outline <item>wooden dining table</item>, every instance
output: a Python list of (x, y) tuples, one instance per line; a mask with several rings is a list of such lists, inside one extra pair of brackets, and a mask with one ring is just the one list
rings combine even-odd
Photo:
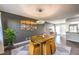
[[(53, 48), (55, 49), (55, 40), (54, 39), (55, 39), (55, 36), (52, 36), (52, 35), (39, 35), (39, 36), (34, 36), (34, 37), (32, 37), (31, 41), (30, 41), (30, 45), (29, 46), (30, 49), (29, 49), (30, 54), (34, 54), (34, 53), (38, 55), (38, 54), (43, 55), (43, 54), (47, 54), (46, 52), (44, 52), (44, 50), (47, 51), (46, 49), (51, 50), (52, 49), (52, 47), (50, 49), (48, 49), (50, 45), (52, 43), (54, 46)], [(35, 46), (39, 47), (37, 49), (38, 51), (35, 53)], [(52, 54), (52, 51), (50, 51), (50, 54)], [(46, 46), (46, 43), (48, 47), (45, 47)], [(48, 45), (49, 45), (49, 46)], [(51, 45), (52, 46), (52, 45)], [(39, 52), (39, 53), (38, 53)], [(49, 52), (48, 53), (49, 53)]]

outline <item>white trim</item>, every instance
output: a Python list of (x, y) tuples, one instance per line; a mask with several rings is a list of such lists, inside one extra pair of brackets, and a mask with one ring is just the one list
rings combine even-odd
[(1, 16), (1, 11), (0, 13), (0, 54), (4, 53), (4, 47), (3, 36), (3, 29)]
[(30, 42), (29, 41), (28, 39), (27, 41), (23, 41), (18, 43), (15, 43), (14, 46), (26, 43)]

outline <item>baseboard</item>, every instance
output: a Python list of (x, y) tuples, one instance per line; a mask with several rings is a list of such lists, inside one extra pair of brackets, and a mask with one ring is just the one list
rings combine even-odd
[(24, 44), (29, 42), (29, 40), (25, 41), (24, 41), (17, 43), (15, 43), (14, 46), (21, 45), (19, 44)]

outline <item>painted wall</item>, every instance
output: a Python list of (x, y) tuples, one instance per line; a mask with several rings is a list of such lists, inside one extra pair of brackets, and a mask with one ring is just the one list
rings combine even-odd
[(13, 29), (14, 31), (15, 29), (16, 35), (16, 39), (15, 43), (16, 43), (28, 40), (28, 37), (30, 37), (34, 35), (36, 35), (43, 34), (44, 30), (44, 25), (43, 24), (39, 25), (37, 25), (37, 29), (32, 31), (28, 30), (21, 30), (18, 25), (19, 25), (19, 23), (18, 19), (8, 19), (8, 24), (7, 24), (9, 28)]
[[(32, 37), (30, 36), (35, 35), (43, 34), (44, 32), (44, 24), (37, 25), (37, 30), (29, 31), (25, 30), (21, 30), (18, 25), (19, 25), (19, 21), (23, 19), (24, 20), (30, 20), (31, 18), (24, 17), (16, 15), (3, 12), (2, 13), (2, 17), (3, 29), (7, 28), (8, 27), (14, 30), (15, 30), (16, 34), (16, 39), (15, 43), (23, 42), (24, 41), (28, 40), (27, 36), (28, 36)], [(5, 35), (4, 37), (4, 41), (6, 44)], [(32, 20), (34, 20), (33, 18)]]

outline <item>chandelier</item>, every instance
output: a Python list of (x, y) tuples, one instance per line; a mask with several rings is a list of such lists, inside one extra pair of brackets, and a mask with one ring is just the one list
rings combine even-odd
[(35, 25), (37, 25), (34, 21), (30, 20), (22, 20), (20, 21), (21, 27), (20, 25), (21, 30), (32, 30), (37, 29), (37, 26)]

